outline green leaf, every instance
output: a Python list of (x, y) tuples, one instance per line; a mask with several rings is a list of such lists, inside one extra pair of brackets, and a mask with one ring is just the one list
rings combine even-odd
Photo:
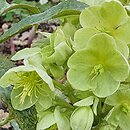
[(4, 73), (10, 69), (10, 68), (16, 66), (12, 63), (14, 62), (11, 62), (11, 60), (4, 56), (0, 55), (0, 79), (4, 74)]
[(18, 23), (16, 24), (12, 27), (0, 37), (0, 43), (3, 42), (16, 34), (23, 31), (24, 30), (32, 26), (33, 25), (46, 21), (50, 19), (59, 13), (65, 10), (76, 10), (80, 11), (86, 7), (86, 4), (81, 3), (74, 0), (67, 0), (69, 1), (62, 2), (59, 4), (55, 6), (40, 14), (33, 15), (22, 20)]
[(93, 115), (93, 113), (90, 107), (80, 107), (76, 109), (72, 114), (70, 120), (71, 126), (73, 130), (90, 130), (92, 126), (94, 118)]
[[(54, 19), (56, 17), (57, 18), (58, 17), (61, 21), (71, 23), (76, 26), (79, 24), (79, 17), (80, 11), (76, 10), (67, 10), (63, 11), (59, 13), (55, 16), (54, 15)], [(86, 4), (86, 6), (87, 6), (87, 5)], [(70, 30), (71, 30), (71, 29), (70, 28)]]
[(54, 112), (54, 116), (57, 124), (58, 130), (63, 130), (63, 129), (67, 130), (71, 130), (69, 119), (61, 112), (59, 107), (56, 107)]
[[(0, 14), (8, 13), (7, 12), (12, 10), (15, 9), (24, 9), (28, 11), (29, 11), (30, 14), (36, 14), (40, 13), (40, 10), (35, 6), (30, 5), (26, 4), (5, 4), (9, 6), (7, 6), (3, 9), (0, 11)], [(4, 1), (6, 0), (2, 0)]]
[(7, 3), (6, 0), (1, 0), (0, 9), (0, 14), (6, 9), (11, 6), (10, 5), (10, 4)]
[(88, 97), (75, 103), (74, 106), (89, 106), (93, 104), (94, 97), (93, 96), (89, 96), (91, 97)]
[(47, 111), (43, 112), (43, 114), (42, 118), (37, 124), (37, 129), (35, 130), (43, 130), (47, 128), (48, 128), (56, 123), (54, 116), (54, 113), (50, 111)]

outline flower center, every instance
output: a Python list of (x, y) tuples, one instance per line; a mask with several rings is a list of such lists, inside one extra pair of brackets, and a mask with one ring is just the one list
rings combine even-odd
[(37, 99), (37, 94), (38, 88), (42, 86), (43, 82), (43, 81), (36, 72), (27, 72), (23, 73), (20, 74), (18, 72), (17, 74), (20, 79), (14, 86), (14, 89), (22, 88), (22, 91), (17, 97), (21, 96), (20, 97), (20, 103), (23, 104), (26, 97), (27, 96), (31, 97), (30, 98), (31, 103), (32, 102), (32, 98), (34, 95)]
[(124, 103), (123, 106), (122, 110), (125, 114), (126, 113), (130, 112), (130, 106), (129, 108), (128, 104)]
[(95, 65), (90, 74), (91, 78), (91, 80), (94, 80), (96, 77), (104, 72), (103, 66), (100, 64), (96, 65)]

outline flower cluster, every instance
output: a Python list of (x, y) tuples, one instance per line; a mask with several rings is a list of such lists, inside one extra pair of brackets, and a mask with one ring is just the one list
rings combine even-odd
[[(96, 5), (88, 7), (81, 12), (78, 21), (76, 15), (71, 18), (65, 15), (62, 19), (63, 23), (53, 34), (43, 32), (40, 34), (44, 35), (44, 40), (43, 44), (35, 43), (35, 47), (23, 49), (15, 54), (12, 58), (14, 61), (23, 59), (23, 63), (24, 65), (10, 69), (4, 74), (0, 80), (0, 86), (5, 87), (12, 86), (11, 101), (13, 108), (21, 111), (29, 108), (34, 105), (37, 111), (38, 121), (37, 130), (52, 128), (58, 128), (58, 130), (86, 130), (95, 129), (104, 130), (108, 129), (113, 130), (118, 129), (126, 130), (130, 128), (130, 94), (129, 85), (130, 81), (129, 68), (130, 70), (129, 61), (130, 26), (130, 18), (124, 6), (119, 1), (111, 0), (104, 2), (99, 0)], [(69, 10), (66, 14), (69, 14)]]

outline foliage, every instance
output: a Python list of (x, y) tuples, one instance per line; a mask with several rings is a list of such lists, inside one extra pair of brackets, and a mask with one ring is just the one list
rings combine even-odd
[[(57, 18), (61, 19), (62, 23), (53, 34), (42, 32), (44, 33), (40, 33), (46, 37), (43, 41), (42, 45), (37, 43), (33, 48), (26, 48), (16, 53), (12, 58), (12, 61), (23, 60), (23, 65), (9, 69), (0, 79), (0, 85), (4, 89), (11, 85), (12, 89), (10, 96), (13, 109), (20, 111), (23, 113), (30, 108), (35, 108), (37, 113), (34, 113), (32, 118), (37, 120), (34, 124), (36, 124), (36, 130), (52, 129), (59, 130), (118, 130), (129, 130), (130, 126), (130, 88), (129, 90), (130, 80), (129, 70), (130, 68), (129, 64), (130, 22), (130, 18), (123, 4), (119, 1), (111, 0), (103, 2), (95, 6), (91, 5), (89, 7), (83, 3), (72, 0), (63, 2), (40, 14), (33, 15), (24, 19), (6, 32), (0, 38), (1, 42), (20, 32), (24, 29), (41, 22), (53, 18)], [(33, 129), (30, 125), (29, 129)], [(27, 129), (29, 127), (23, 126)]]

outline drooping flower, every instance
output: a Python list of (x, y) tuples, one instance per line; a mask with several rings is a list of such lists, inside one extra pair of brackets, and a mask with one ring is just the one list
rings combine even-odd
[(119, 50), (127, 59), (129, 52), (128, 46), (126, 45), (130, 43), (130, 35), (129, 37), (130, 31), (130, 18), (127, 14), (127, 12), (121, 3), (117, 1), (113, 1), (113, 0), (109, 2), (105, 2), (99, 6), (93, 6), (89, 7), (82, 11), (81, 15), (80, 16), (80, 23), (83, 28), (79, 29), (75, 34), (75, 43), (74, 48), (76, 51), (81, 49), (85, 48), (90, 37), (98, 33), (106, 33), (113, 37), (115, 39), (118, 51)]
[(119, 89), (117, 92), (110, 96), (106, 98), (105, 104), (106, 103), (108, 105), (113, 106), (113, 107), (108, 114), (105, 119), (108, 123), (109, 125), (113, 125), (116, 129), (119, 125), (120, 128), (124, 130), (128, 130), (130, 127), (130, 90), (128, 89)]
[[(7, 87), (11, 85), (13, 85), (13, 89), (11, 93), (11, 101), (14, 108), (18, 110), (23, 110), (28, 108), (35, 104), (37, 102), (39, 102), (42, 106), (46, 106), (48, 107), (53, 103), (51, 102), (54, 96), (53, 91), (54, 91), (54, 87), (52, 82), (51, 80), (45, 71), (41, 69), (33, 67), (34, 66), (18, 66), (20, 67), (15, 67), (6, 72), (1, 78), (0, 81), (0, 86), (3, 87)], [(48, 101), (48, 105), (47, 103)]]
[(68, 61), (69, 70), (67, 76), (68, 81), (69, 81), (73, 88), (79, 90), (84, 91), (89, 90), (93, 92), (96, 96), (101, 97), (105, 97), (114, 93), (119, 87), (120, 82), (125, 80), (128, 76), (129, 72), (129, 66), (127, 61), (126, 60), (118, 50), (117, 52), (115, 40), (110, 36), (108, 34), (102, 33), (101, 34), (97, 34), (90, 38), (90, 39), (87, 44), (86, 48), (76, 52), (72, 55)]
[(53, 34), (52, 35), (50, 39), (50, 45), (47, 46), (42, 49), (42, 52), (43, 58), (46, 57), (45, 62), (48, 63), (53, 63), (60, 66), (64, 64), (68, 59), (72, 53), (71, 43), (73, 39), (74, 35), (74, 34), (76, 30), (75, 26), (69, 23), (67, 23), (62, 27), (57, 29), (55, 33)]

